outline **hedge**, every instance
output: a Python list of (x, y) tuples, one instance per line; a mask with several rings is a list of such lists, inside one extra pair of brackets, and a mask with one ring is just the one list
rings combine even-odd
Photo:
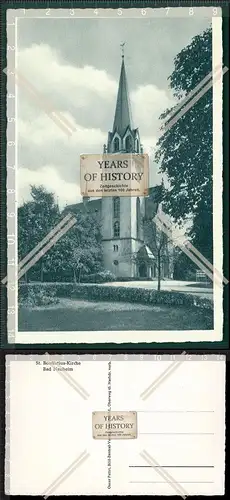
[(112, 273), (109, 271), (105, 270), (94, 274), (89, 274), (81, 277), (81, 283), (103, 283), (115, 281), (117, 280), (116, 276)]
[(57, 295), (57, 291), (55, 287), (41, 287), (35, 286), (37, 287), (31, 286), (27, 287), (27, 289), (23, 288), (22, 289), (20, 285), (19, 290), (19, 304), (26, 306), (32, 307), (39, 306), (46, 306), (56, 304), (61, 300)]
[(43, 290), (45, 295), (53, 295), (55, 290), (55, 296), (60, 297), (71, 298), (104, 301), (120, 301), (153, 305), (162, 304), (166, 304), (170, 306), (175, 306), (194, 307), (208, 311), (213, 311), (213, 304), (211, 300), (190, 294), (173, 291), (159, 291), (147, 289), (118, 286), (110, 286), (95, 284), (56, 283), (39, 283), (19, 283), (19, 302), (24, 302), (28, 296), (29, 290), (31, 294), (31, 289), (38, 290)]

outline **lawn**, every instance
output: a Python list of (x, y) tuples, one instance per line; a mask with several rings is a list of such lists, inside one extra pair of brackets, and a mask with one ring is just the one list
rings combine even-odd
[(19, 308), (19, 331), (76, 331), (125, 330), (204, 330), (213, 328), (213, 321), (212, 317), (209, 313), (193, 308), (189, 309), (182, 306), (177, 307), (164, 305), (153, 306), (129, 303), (113, 302), (91, 302), (83, 300), (61, 299), (59, 304), (53, 306), (32, 308), (22, 307)]

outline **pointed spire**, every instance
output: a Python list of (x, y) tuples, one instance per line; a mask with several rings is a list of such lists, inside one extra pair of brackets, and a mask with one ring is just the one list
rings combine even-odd
[(132, 124), (131, 111), (129, 99), (127, 79), (126, 74), (124, 58), (124, 44), (125, 43), (121, 44), (122, 50), (122, 60), (120, 77), (119, 84), (117, 99), (115, 115), (113, 127), (113, 132), (117, 131), (120, 136), (123, 136), (128, 126), (132, 129)]

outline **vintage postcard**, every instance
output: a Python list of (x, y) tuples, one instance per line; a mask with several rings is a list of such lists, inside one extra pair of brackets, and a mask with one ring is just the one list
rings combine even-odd
[(222, 92), (227, 67), (223, 66), (222, 9), (214, 7), (169, 7), (150, 9), (8, 9), (7, 14), (7, 122), (7, 204), (8, 260), (7, 276), (1, 281), (8, 289), (8, 342), (20, 344), (45, 343), (129, 343), (221, 341), (223, 337), (222, 296), (229, 277), (223, 276), (222, 208)]
[(52, 495), (178, 495), (184, 498), (191, 495), (225, 495), (225, 356), (215, 355), (189, 355), (180, 355), (59, 355), (6, 355), (6, 430), (5, 491), (6, 495), (41, 495), (47, 498)]

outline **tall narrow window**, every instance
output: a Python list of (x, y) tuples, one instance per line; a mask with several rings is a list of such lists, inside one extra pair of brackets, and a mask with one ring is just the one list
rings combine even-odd
[(115, 221), (113, 227), (114, 238), (119, 238), (120, 236), (120, 225), (119, 221)]
[(115, 238), (119, 238), (120, 236), (120, 199), (119, 197), (115, 197), (114, 199), (113, 197), (113, 237)]
[(136, 235), (137, 239), (141, 239), (141, 213), (140, 204), (140, 200), (139, 196), (136, 200)]
[(115, 219), (119, 219), (120, 217), (120, 199), (119, 197), (115, 197), (113, 200), (113, 216)]
[(129, 135), (128, 135), (125, 140), (125, 148), (126, 152), (131, 152), (132, 150), (132, 137)]
[(119, 140), (117, 136), (114, 140), (114, 152), (118, 152), (119, 150)]
[(135, 152), (138, 153), (139, 153), (139, 142), (137, 138), (135, 141)]

